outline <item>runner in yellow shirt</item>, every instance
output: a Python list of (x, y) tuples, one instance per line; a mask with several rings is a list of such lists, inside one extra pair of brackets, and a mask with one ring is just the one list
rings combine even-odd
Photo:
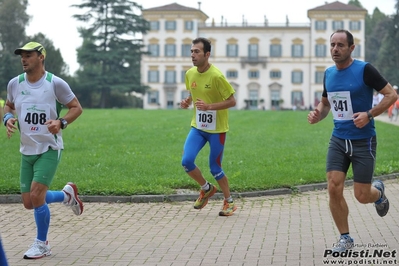
[(219, 213), (220, 216), (230, 216), (237, 208), (231, 196), (228, 180), (222, 168), (222, 162), (226, 133), (229, 129), (228, 122), (228, 108), (235, 106), (236, 103), (234, 95), (235, 91), (218, 68), (208, 62), (211, 50), (211, 45), (210, 41), (204, 38), (198, 38), (192, 41), (191, 56), (194, 67), (187, 71), (185, 79), (186, 87), (190, 92), (190, 96), (181, 101), (181, 108), (187, 108), (193, 103), (194, 105), (191, 123), (191, 129), (186, 139), (182, 160), (182, 164), (187, 174), (197, 182), (201, 187), (200, 194), (194, 205), (194, 209), (201, 209), (206, 206), (208, 199), (216, 193), (217, 188), (206, 180), (199, 169), (195, 164), (195, 160), (199, 152), (208, 141), (210, 146), (209, 164), (211, 173), (214, 177), (223, 192), (224, 198), (224, 204), (222, 209)]

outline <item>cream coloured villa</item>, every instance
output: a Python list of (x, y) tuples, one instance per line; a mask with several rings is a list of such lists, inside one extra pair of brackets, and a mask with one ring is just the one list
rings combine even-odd
[(261, 24), (248, 24), (244, 22), (236, 24), (208, 21), (209, 17), (200, 8), (200, 2), (198, 9), (184, 6), (174, 3), (167, 5), (143, 10), (143, 17), (150, 22), (151, 30), (143, 36), (145, 47), (150, 54), (143, 57), (141, 65), (142, 82), (150, 88), (144, 96), (144, 109), (177, 109), (181, 100), (187, 96), (184, 81), (184, 72), (192, 66), (190, 55), (191, 41), (197, 37), (206, 37), (212, 41), (211, 63), (215, 64), (224, 74), (236, 91), (235, 95), (237, 102), (235, 109), (259, 109), (272, 110), (297, 108), (303, 109), (315, 106), (320, 99), (323, 87), (322, 82), (325, 68), (333, 64), (329, 51), (329, 37), (335, 29), (348, 29), (354, 34), (356, 47), (352, 56), (364, 60), (365, 34), (365, 17), (368, 10), (336, 1), (308, 10), (309, 24), (297, 24), (289, 22), (282, 24), (273, 24), (266, 21)]

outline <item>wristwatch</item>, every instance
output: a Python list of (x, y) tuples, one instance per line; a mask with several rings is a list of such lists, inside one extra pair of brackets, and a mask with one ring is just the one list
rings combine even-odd
[(371, 113), (369, 112), (371, 111), (367, 111), (367, 115), (370, 121), (374, 118), (373, 117)]
[(61, 122), (61, 129), (66, 129), (68, 124), (68, 123), (65, 119), (61, 118), (59, 119)]

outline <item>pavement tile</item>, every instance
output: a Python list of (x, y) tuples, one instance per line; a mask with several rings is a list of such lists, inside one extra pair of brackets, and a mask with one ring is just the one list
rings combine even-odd
[[(323, 255), (326, 248), (330, 248), (339, 238), (328, 207), (328, 197), (326, 189), (290, 195), (261, 196), (235, 199), (239, 208), (233, 216), (225, 217), (217, 216), (223, 202), (219, 199), (211, 200), (203, 210), (193, 210), (193, 201), (138, 203), (85, 202), (85, 212), (80, 216), (76, 216), (66, 207), (61, 204), (50, 204), (52, 218), (49, 235), (49, 241), (52, 248), (52, 255), (36, 261), (22, 259), (24, 253), (35, 237), (33, 212), (24, 209), (21, 203), (0, 204), (0, 232), (10, 265), (110, 265), (114, 266), (135, 265), (183, 266), (216, 265), (246, 266), (259, 265), (318, 265), (323, 265)], [(386, 217), (382, 218), (378, 216), (372, 204), (363, 205), (357, 202), (353, 195), (352, 186), (345, 187), (345, 194), (350, 212), (349, 220), (351, 234), (357, 245), (353, 250), (362, 251), (368, 245), (383, 245), (386, 250), (399, 250), (399, 179), (392, 178), (385, 181), (387, 195), (392, 206)]]

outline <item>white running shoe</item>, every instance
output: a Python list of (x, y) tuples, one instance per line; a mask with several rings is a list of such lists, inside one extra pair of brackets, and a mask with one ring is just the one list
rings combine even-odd
[(64, 202), (65, 205), (70, 206), (73, 211), (75, 215), (80, 215), (83, 213), (83, 209), (84, 209), (82, 201), (78, 198), (78, 190), (77, 186), (73, 183), (72, 182), (68, 182), (64, 187), (63, 190), (64, 194), (65, 192), (69, 198), (67, 202)]
[(44, 242), (37, 239), (35, 239), (34, 243), (30, 245), (30, 247), (28, 251), (24, 254), (24, 259), (38, 259), (42, 258), (46, 256), (50, 256), (51, 254), (51, 248), (47, 241), (44, 241)]

